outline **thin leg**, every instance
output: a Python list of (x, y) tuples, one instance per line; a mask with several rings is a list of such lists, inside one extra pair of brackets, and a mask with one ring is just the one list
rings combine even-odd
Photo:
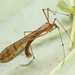
[[(61, 23), (58, 21), (59, 20), (55, 18), (53, 23), (55, 23), (56, 20), (62, 27), (68, 36), (72, 43), (73, 45), (73, 43), (68, 33)], [(62, 65), (64, 63), (65, 59), (65, 55), (64, 46), (61, 34), (59, 28), (58, 29), (60, 36), (63, 48), (64, 58)]]
[(36, 37), (37, 38), (45, 35), (49, 32), (46, 32)]
[[(29, 42), (25, 48), (25, 55), (29, 58), (33, 55), (29, 52), (29, 48), (30, 44)], [(25, 31), (24, 34), (25, 37), (25, 33), (29, 33), (33, 31)]]
[(33, 60), (33, 58), (29, 63), (25, 64), (21, 64), (20, 66), (26, 66), (30, 64)]
[[(45, 32), (47, 33), (44, 33), (38, 36), (37, 38), (47, 34), (49, 32)], [(25, 33), (29, 33), (34, 31), (25, 31), (24, 34), (25, 37)]]
[[(33, 59), (35, 59), (34, 54), (33, 53), (31, 45), (26, 46), (26, 48), (25, 48), (25, 53), (27, 57), (30, 58), (32, 56), (34, 57), (31, 60), (29, 63), (26, 64), (21, 64), (21, 66), (26, 66), (29, 65), (33, 61)], [(29, 47), (31, 48), (31, 53), (29, 52)], [(31, 53), (32, 53), (32, 54)]]
[(66, 14), (59, 12), (57, 12), (57, 6), (55, 11), (53, 11), (49, 8), (48, 7), (49, 11), (51, 11), (55, 16), (56, 14), (56, 13), (68, 16), (71, 14)]
[(34, 31), (24, 31), (24, 35), (25, 37), (25, 33), (30, 33)]
[[(65, 61), (65, 55), (64, 44), (62, 38), (59, 27), (57, 27), (59, 32), (60, 37), (63, 49), (64, 58), (63, 61), (62, 66)], [(57, 19), (55, 17), (53, 24), (55, 24), (55, 22)], [(61, 24), (59, 21), (57, 22), (60, 24)]]
[(26, 66), (30, 64), (33, 60), (33, 58), (29, 63), (25, 64), (21, 64), (21, 66)]
[[(33, 56), (33, 59), (27, 64), (21, 64), (21, 66), (26, 66), (32, 62), (34, 58), (35, 58), (30, 44), (32, 43), (27, 44), (27, 46), (25, 48), (25, 53), (26, 57), (31, 58), (29, 57)], [(24, 34), (25, 37), (25, 33), (30, 33), (34, 31), (25, 31)], [(30, 53), (29, 48), (30, 46), (32, 54)]]
[(29, 49), (31, 42), (29, 45), (28, 43), (26, 47), (25, 48), (25, 54), (27, 58), (33, 57), (31, 56), (33, 55), (29, 50)]
[(32, 50), (31, 44), (30, 46), (33, 57), (33, 59), (35, 59), (34, 54)]
[[(43, 12), (45, 16), (47, 21), (49, 22), (48, 11), (48, 9), (42, 9)], [(47, 15), (45, 11), (45, 10), (47, 10)]]
[(69, 38), (72, 43), (72, 46), (74, 44), (70, 37), (69, 33), (67, 31), (63, 26), (58, 20), (58, 19), (55, 18), (53, 23), (56, 21), (60, 24), (68, 36)]
[(62, 65), (64, 64), (65, 60), (65, 54), (64, 45), (61, 34), (59, 29), (58, 27), (59, 34), (61, 39), (63, 50), (64, 57)]
[[(48, 8), (46, 9), (42, 9), (45, 11), (46, 10), (47, 12), (47, 9), (49, 10), (48, 11), (51, 11), (55, 16), (56, 14), (56, 13), (68, 16), (71, 14), (60, 13), (62, 12), (57, 12), (57, 6), (55, 11), (53, 11), (49, 8)], [(73, 12), (71, 13), (74, 13), (75, 11)]]

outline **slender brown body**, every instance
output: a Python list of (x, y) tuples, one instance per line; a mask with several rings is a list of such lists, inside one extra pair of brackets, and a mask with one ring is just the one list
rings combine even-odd
[(51, 24), (48, 22), (46, 23), (42, 26), (34, 31), (23, 38), (10, 45), (3, 50), (0, 54), (0, 62), (3, 63), (7, 62), (11, 60), (21, 53), (25, 48), (25, 53), (27, 57), (31, 57), (32, 55), (29, 51), (29, 47), (33, 40), (34, 40), (38, 37), (44, 32), (48, 32), (53, 30), (54, 29), (59, 27), (55, 24)]
[[(44, 35), (43, 31), (44, 32), (46, 32), (46, 33), (50, 32), (56, 28), (60, 28), (55, 24), (55, 19), (53, 23), (54, 24), (49, 23), (49, 13), (50, 9), (48, 7), (47, 9), (43, 9), (43, 12), (47, 20), (48, 21), (39, 28), (29, 34), (21, 39), (10, 45), (3, 50), (0, 54), (0, 62), (3, 63), (7, 62), (11, 60), (21, 53), (24, 49), (25, 51), (25, 53), (28, 58), (30, 58), (32, 55), (32, 53), (30, 53), (29, 48), (31, 44), (34, 40), (40, 36)], [(45, 10), (47, 10), (47, 14), (46, 16)], [(31, 62), (31, 61), (30, 60), (30, 62)]]

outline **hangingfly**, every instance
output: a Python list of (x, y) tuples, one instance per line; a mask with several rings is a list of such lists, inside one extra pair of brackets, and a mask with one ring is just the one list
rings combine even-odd
[[(7, 62), (13, 59), (18, 55), (24, 50), (25, 50), (25, 53), (28, 58), (32, 57), (32, 55), (34, 59), (33, 52), (32, 54), (29, 50), (29, 48), (31, 44), (35, 39), (48, 33), (49, 32), (50, 32), (55, 29), (58, 28), (59, 31), (59, 27), (55, 24), (56, 18), (55, 18), (53, 23), (51, 24), (49, 21), (49, 11), (54, 12), (52, 11), (48, 8), (47, 9), (43, 9), (44, 14), (47, 20), (47, 22), (45, 23), (40, 27), (29, 34), (21, 39), (10, 45), (5, 48), (0, 54), (0, 62), (3, 63)], [(64, 45), (62, 41), (62, 37), (61, 39), (62, 45), (63, 47), (63, 51), (64, 49)], [(45, 11), (45, 10), (47, 10), (47, 15)], [(57, 21), (60, 23), (58, 20)], [(59, 32), (60, 34), (60, 31)], [(44, 32), (45, 32), (45, 33), (44, 34)], [(61, 38), (61, 35), (60, 36)]]

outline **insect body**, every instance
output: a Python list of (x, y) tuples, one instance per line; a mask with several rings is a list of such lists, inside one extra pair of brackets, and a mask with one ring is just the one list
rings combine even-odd
[[(50, 32), (56, 28), (60, 29), (59, 28), (54, 22), (55, 22), (54, 20), (53, 24), (49, 23), (49, 16), (48, 18), (49, 14), (48, 13), (49, 9), (47, 9), (47, 16), (44, 10), (43, 8), (43, 11), (48, 22), (47, 21), (44, 25), (43, 23), (43, 26), (42, 26), (29, 34), (21, 39), (10, 45), (3, 50), (0, 54), (0, 62), (3, 63), (7, 62), (13, 59), (18, 55), (25, 49), (25, 53), (28, 58), (29, 58), (33, 55), (32, 54), (29, 50), (29, 48), (32, 42), (37, 38), (45, 34), (43, 32), (47, 33)], [(43, 34), (42, 35), (42, 33), (43, 33)]]
[(3, 62), (7, 62), (11, 60), (18, 55), (25, 49), (25, 52), (27, 57), (31, 57), (33, 55), (28, 51), (30, 50), (25, 48), (29, 48), (29, 46), (32, 42), (34, 40), (39, 36), (41, 35), (39, 34), (43, 34), (41, 33), (51, 31), (59, 26), (55, 25), (57, 24), (51, 24), (47, 22), (48, 23), (46, 23), (41, 27), (31, 33), (18, 41), (5, 48), (0, 54), (0, 62), (5, 63)]

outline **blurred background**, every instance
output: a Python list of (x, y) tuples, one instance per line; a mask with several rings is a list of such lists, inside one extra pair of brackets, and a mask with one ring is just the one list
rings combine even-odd
[[(24, 37), (24, 31), (33, 31), (40, 27), (45, 23), (47, 22), (47, 21), (43, 13), (42, 9), (50, 8), (51, 10), (55, 11), (56, 9), (58, 0), (0, 0), (0, 52), (6, 47), (18, 40)], [(31, 44), (32, 48), (35, 58), (32, 63), (26, 66), (19, 66), (22, 64), (26, 64), (33, 58), (26, 58), (24, 52), (22, 53), (18, 56), (9, 62), (5, 63), (0, 63), (0, 75), (36, 75), (49, 75), (49, 74), (53, 69), (57, 67), (57, 66), (64, 58), (63, 49), (59, 34), (58, 29), (56, 29), (46, 35), (38, 38)], [(54, 13), (50, 12), (50, 22), (53, 23), (54, 19), (56, 17), (68, 32), (70, 36), (72, 24), (72, 20), (71, 16), (67, 16), (62, 14), (58, 14), (54, 15), (52, 14)], [(65, 58), (71, 52), (68, 47), (69, 43), (70, 40), (68, 36), (61, 26), (58, 22), (55, 23), (59, 26), (61, 33), (64, 45), (65, 54), (66, 54)], [(71, 65), (70, 68), (69, 67), (66, 71), (65, 69), (64, 72), (63, 72), (62, 69), (60, 73), (59, 70), (57, 75), (63, 75), (63, 73), (66, 75), (71, 75), (71, 72), (74, 74), (75, 74), (73, 70), (74, 69), (75, 68), (74, 66), (75, 62), (73, 61), (73, 64), (69, 63), (66, 63)], [(60, 12), (65, 13), (63, 12), (57, 8), (57, 11)], [(66, 1), (70, 6), (70, 2), (67, 0)], [(72, 49), (74, 49), (75, 45), (74, 45)], [(74, 68), (72, 68), (71, 66), (73, 65)], [(73, 56), (73, 60), (74, 60), (75, 60), (74, 58)], [(71, 69), (72, 69), (72, 71), (70, 70)], [(67, 73), (69, 73), (70, 71), (70, 74)], [(65, 63), (64, 65), (66, 65)]]

